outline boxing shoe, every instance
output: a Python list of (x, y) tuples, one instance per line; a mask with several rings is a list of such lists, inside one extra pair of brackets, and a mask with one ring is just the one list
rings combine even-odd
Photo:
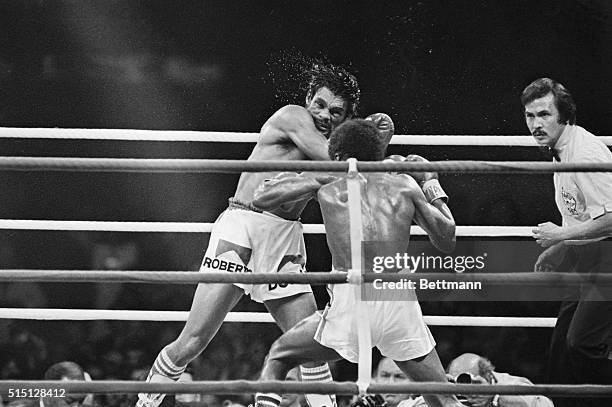
[(139, 393), (137, 403), (136, 401), (135, 407), (174, 407), (176, 404), (174, 395), (156, 394), (149, 394)]
[(304, 396), (309, 407), (337, 407), (337, 402), (336, 404), (335, 396), (318, 394), (309, 394)]

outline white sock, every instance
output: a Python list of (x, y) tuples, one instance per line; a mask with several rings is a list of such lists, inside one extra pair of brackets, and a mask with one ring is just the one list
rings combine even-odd
[[(328, 364), (326, 363), (320, 366), (312, 368), (307, 368), (303, 366), (300, 366), (301, 380), (304, 382), (332, 382), (333, 380)], [(307, 394), (305, 397), (310, 407), (336, 407), (336, 395)]]
[(159, 354), (154, 363), (148, 376), (147, 381), (151, 381), (154, 375), (160, 375), (164, 377), (168, 378), (174, 381), (178, 380), (178, 379), (185, 370), (187, 366), (177, 366), (169, 357), (165, 347)]
[[(149, 373), (146, 382), (166, 382), (177, 381), (178, 379), (185, 370), (186, 366), (178, 366), (172, 362), (167, 353), (166, 348), (164, 348), (158, 355)], [(139, 393), (138, 395), (139, 399), (136, 405), (138, 407), (154, 407), (159, 406), (166, 394), (159, 394)]]
[(279, 407), (282, 399), (280, 395), (273, 393), (256, 393), (255, 400), (255, 407)]

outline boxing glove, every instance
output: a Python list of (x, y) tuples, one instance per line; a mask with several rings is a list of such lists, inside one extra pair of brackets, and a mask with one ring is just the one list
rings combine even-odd
[(386, 147), (394, 134), (394, 124), (391, 118), (387, 114), (383, 113), (376, 113), (372, 114), (365, 118), (365, 120), (373, 122), (376, 126), (379, 131), (382, 141)]
[[(393, 154), (393, 155), (388, 156), (382, 161), (385, 162), (403, 162), (405, 161), (405, 157), (397, 154)], [(394, 171), (392, 172), (388, 172), (391, 174), (406, 173), (404, 172), (398, 172)]]
[[(414, 172), (409, 174), (419, 183), (425, 196), (430, 203), (437, 199), (443, 199), (444, 203), (448, 201), (448, 196), (442, 188), (438, 180), (438, 176), (437, 172)], [(405, 161), (414, 162), (430, 162), (426, 159), (418, 155), (413, 154), (406, 156)]]

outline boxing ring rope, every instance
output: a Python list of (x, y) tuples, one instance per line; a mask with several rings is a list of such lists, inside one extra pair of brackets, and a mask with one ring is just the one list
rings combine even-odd
[[(190, 271), (139, 271), (97, 270), (59, 270), (5, 269), (0, 271), (0, 282), (88, 282), (111, 283), (184, 284), (216, 283), (271, 284), (276, 283), (305, 284), (317, 285), (355, 283), (351, 278), (351, 272), (264, 273), (257, 274), (253, 273), (212, 272), (201, 273)], [(612, 285), (612, 273), (592, 274), (579, 274), (567, 272), (543, 273), (523, 272), (509, 273), (364, 273), (360, 275), (360, 282), (368, 283), (376, 280), (382, 282), (415, 281), (426, 279), (444, 278), (448, 282), (476, 282), (504, 285), (526, 284), (543, 286), (554, 285), (578, 286), (585, 283), (607, 286)]]
[[(154, 159), (120, 158), (30, 157), (5, 157), (0, 157), (0, 170), (23, 171), (67, 171), (90, 172), (190, 172), (194, 173), (205, 172), (227, 173), (244, 172), (285, 171), (312, 171), (347, 172), (349, 163), (345, 162), (327, 161), (285, 161), (281, 160), (259, 161), (208, 159)], [(454, 161), (414, 162), (358, 162), (358, 172), (426, 172), (430, 171), (445, 172), (494, 173), (514, 174), (519, 173), (584, 172), (612, 172), (612, 163), (596, 163), (590, 162), (570, 163), (515, 161), (471, 161), (458, 160)]]
[[(41, 139), (105, 140), (128, 141), (192, 142), (255, 143), (259, 137), (259, 133), (240, 132), (186, 131), (118, 129), (89, 129), (67, 128), (14, 128), (0, 127), (0, 138)], [(430, 145), (453, 146), (512, 146), (533, 147), (538, 146), (533, 137), (526, 135), (394, 135), (390, 143), (396, 145)], [(598, 136), (606, 145), (612, 145), (612, 136)]]
[[(186, 322), (189, 311), (158, 311), (124, 310), (76, 309), (36, 308), (0, 308), (0, 319), (15, 319), (49, 321), (60, 320), (88, 321), (103, 320), (128, 321), (171, 322)], [(484, 317), (462, 316), (424, 316), (425, 322), (431, 326), (482, 327), (502, 327), (553, 328), (557, 318), (551, 317)], [(229, 312), (224, 321), (228, 323), (238, 322), (245, 323), (276, 323), (271, 315), (266, 312)]]
[[(237, 394), (264, 392), (287, 394), (304, 393), (317, 394), (355, 395), (360, 394), (357, 384), (352, 382), (316, 382), (274, 381), (248, 381), (244, 380), (228, 381), (205, 381), (160, 383), (121, 381), (13, 381), (5, 380), (0, 382), (0, 392), (7, 393), (9, 389), (62, 389), (68, 394), (85, 394), (89, 393), (100, 394), (151, 393), (175, 394), (180, 393)], [(370, 384), (366, 391), (371, 394), (439, 394), (538, 395), (573, 397), (606, 397), (612, 395), (612, 386), (598, 385), (511, 385), (456, 384), (433, 382), (398, 384)]]
[[(189, 233), (211, 233), (213, 223), (184, 222), (140, 222), (118, 221), (80, 221), (46, 220), (0, 219), (0, 229), (23, 230), (68, 231), (92, 231), (115, 232), (148, 232)], [(487, 237), (532, 237), (532, 226), (456, 226), (456, 236)], [(303, 230), (305, 234), (325, 234), (324, 224), (303, 224)], [(426, 236), (425, 231), (415, 224), (411, 230), (411, 235)]]

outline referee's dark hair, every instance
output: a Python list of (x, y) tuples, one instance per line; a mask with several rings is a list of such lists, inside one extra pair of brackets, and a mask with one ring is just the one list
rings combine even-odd
[(574, 125), (576, 122), (576, 105), (570, 93), (561, 83), (549, 78), (539, 78), (534, 81), (525, 88), (521, 94), (521, 101), (524, 107), (525, 106), (535, 100), (543, 97), (550, 93), (553, 93), (556, 108), (559, 112), (560, 124), (569, 124)]

